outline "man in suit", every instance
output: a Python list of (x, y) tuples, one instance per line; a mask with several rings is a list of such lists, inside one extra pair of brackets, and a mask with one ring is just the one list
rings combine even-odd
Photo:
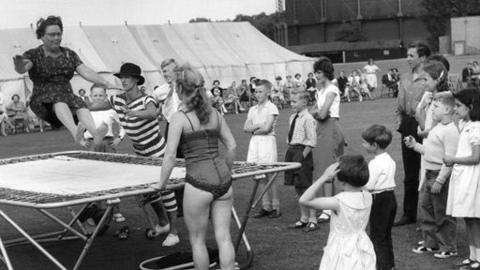
[(418, 123), (415, 119), (415, 110), (424, 92), (425, 86), (425, 81), (418, 77), (414, 71), (422, 69), (421, 64), (430, 56), (431, 52), (428, 46), (421, 42), (413, 42), (408, 45), (407, 56), (407, 61), (412, 71), (402, 75), (400, 81), (399, 90), (397, 100), (397, 108), (395, 113), (397, 118), (397, 129), (401, 134), (401, 144), (404, 173), (404, 188), (403, 215), (398, 221), (394, 223), (394, 226), (399, 226), (414, 223), (417, 217), (418, 192), (420, 165), (420, 154), (407, 147), (404, 143), (404, 137), (413, 136), (417, 142), (421, 142), (421, 138), (418, 137), (417, 133)]

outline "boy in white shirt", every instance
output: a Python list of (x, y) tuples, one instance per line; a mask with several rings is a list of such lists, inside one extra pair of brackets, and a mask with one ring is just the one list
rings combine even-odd
[(386, 151), (386, 149), (392, 140), (392, 133), (385, 126), (379, 125), (372, 125), (361, 134), (364, 141), (362, 145), (368, 153), (376, 155), (369, 163), (369, 180), (365, 187), (373, 195), (373, 201), (369, 220), (370, 226), (370, 237), (373, 244), (377, 258), (377, 270), (390, 270), (394, 268), (394, 257), (391, 233), (397, 207), (397, 204), (394, 192), (395, 186), (395, 182), (394, 178), (396, 170), (396, 165), (394, 161)]
[(413, 137), (409, 137), (405, 138), (405, 143), (407, 147), (412, 148), (423, 155), (425, 171), (425, 177), (422, 177), (419, 185), (421, 194), (420, 209), (422, 216), (421, 228), (423, 239), (423, 243), (416, 247), (412, 251), (418, 254), (435, 251), (434, 257), (442, 259), (457, 255), (456, 238), (456, 222), (455, 218), (446, 215), (446, 208), (447, 204), (449, 180), (452, 168), (447, 166), (443, 162), (444, 156), (453, 156), (456, 154), (459, 137), (459, 133), (458, 129), (453, 121), (453, 117), (455, 102), (453, 95), (449, 92), (442, 92), (436, 94), (432, 103), (432, 119), (438, 123), (430, 130), (426, 139), (424, 139), (423, 144), (417, 143)]
[[(121, 127), (120, 121), (117, 114), (110, 105), (107, 98), (106, 90), (99, 86), (93, 85), (90, 90), (91, 96), (91, 103), (90, 110), (93, 118), (97, 129), (105, 129), (105, 136), (104, 136), (102, 149), (106, 152), (116, 153), (116, 149), (115, 149), (124, 138), (126, 134), (125, 130)], [(87, 146), (93, 144), (93, 136), (87, 131), (85, 131), (84, 136)], [(118, 129), (118, 136), (114, 135), (113, 128), (114, 124)]]

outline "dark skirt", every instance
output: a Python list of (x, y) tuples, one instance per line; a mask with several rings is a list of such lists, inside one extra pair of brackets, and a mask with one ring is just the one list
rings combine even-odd
[(63, 125), (56, 115), (53, 108), (54, 104), (59, 103), (66, 103), (70, 110), (71, 110), (75, 120), (75, 122), (78, 122), (76, 118), (76, 111), (83, 108), (87, 109), (86, 103), (79, 97), (74, 94), (70, 91), (60, 91), (56, 90), (56, 88), (51, 91), (42, 93), (37, 95), (34, 87), (32, 96), (30, 102), (30, 107), (33, 112), (41, 119), (47, 122), (53, 126), (53, 127), (58, 128)]
[(315, 180), (321, 177), (327, 167), (335, 162), (336, 162), (337, 158), (343, 155), (345, 143), (344, 136), (340, 129), (337, 118), (328, 118), (322, 121), (317, 121), (317, 144), (313, 151), (313, 157), (315, 161), (314, 167), (314, 171), (313, 176)]

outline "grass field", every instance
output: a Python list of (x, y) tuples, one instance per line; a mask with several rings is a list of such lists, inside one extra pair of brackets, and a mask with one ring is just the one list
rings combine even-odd
[[(322, 255), (322, 249), (326, 242), (329, 230), (328, 224), (322, 224), (319, 230), (307, 233), (287, 229), (287, 225), (296, 220), (298, 212), (296, 199), (292, 188), (280, 185), (282, 216), (278, 219), (250, 220), (246, 232), (255, 253), (254, 263), (252, 269), (263, 270), (317, 269)], [(145, 223), (140, 210), (132, 198), (122, 202), (121, 208), (128, 220), (132, 231), (129, 240), (117, 240), (114, 235), (114, 230), (109, 230), (107, 234), (97, 239), (86, 258), (81, 269), (138, 269), (138, 264), (147, 258), (189, 249), (186, 229), (181, 218), (179, 223), (181, 244), (173, 248), (161, 248), (162, 238), (147, 241), (144, 236)], [(393, 113), (395, 102), (392, 98), (360, 103), (344, 103), (341, 107), (341, 127), (348, 141), (347, 153), (364, 153), (361, 147), (361, 131), (369, 125), (375, 123), (383, 124), (393, 130), (394, 122)], [(415, 225), (403, 226), (393, 230), (394, 247), (397, 269), (456, 269), (452, 264), (467, 255), (464, 225), (463, 221), (459, 221), (458, 230), (459, 258), (443, 260), (434, 259), (432, 255), (416, 255), (410, 251), (421, 235), (415, 231)], [(24, 134), (0, 138), (0, 158), (49, 152), (77, 149), (65, 130), (42, 133)], [(55, 269), (52, 264), (43, 257), (30, 245), (8, 248), (14, 266), (18, 269)], [(40, 232), (48, 229), (52, 230), (56, 227), (32, 210), (1, 206), (2, 210), (13, 216), (28, 232)], [(247, 114), (225, 116), (238, 143), (237, 160), (245, 160), (250, 136), (242, 132), (242, 126)], [(72, 267), (81, 246), (79, 240), (46, 245), (48, 250), (60, 257), (62, 262)], [(397, 217), (402, 213), (403, 185), (403, 169), (401, 159), (399, 134), (395, 133), (394, 139), (388, 150), (397, 164), (396, 182), (398, 186), (396, 192), (399, 207)], [(279, 160), (283, 160), (283, 156), (286, 150), (285, 140), (288, 130), (289, 110), (282, 110), (277, 125), (277, 139)], [(235, 206), (240, 213), (244, 213), (253, 182), (249, 180), (235, 182)], [(1, 219), (0, 224), (1, 238), (6, 239), (16, 237), (13, 229)], [(119, 152), (132, 153), (127, 141), (119, 147)], [(67, 216), (66, 210), (59, 210), (55, 212)], [(208, 244), (215, 245), (211, 236)], [(283, 175), (277, 180), (283, 183)], [(233, 236), (237, 232), (233, 228)]]

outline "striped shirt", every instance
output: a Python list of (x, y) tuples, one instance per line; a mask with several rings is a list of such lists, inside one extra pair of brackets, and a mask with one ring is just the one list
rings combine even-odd
[(158, 119), (143, 119), (135, 117), (127, 117), (124, 112), (124, 108), (127, 108), (132, 111), (141, 111), (146, 109), (148, 103), (153, 103), (156, 107), (158, 105), (155, 99), (151, 96), (143, 95), (132, 101), (127, 103), (125, 94), (115, 96), (111, 96), (111, 100), (112, 106), (118, 115), (122, 126), (125, 130), (129, 138), (132, 142), (135, 154), (142, 156), (157, 157), (163, 156), (166, 146), (166, 142), (161, 134)]

